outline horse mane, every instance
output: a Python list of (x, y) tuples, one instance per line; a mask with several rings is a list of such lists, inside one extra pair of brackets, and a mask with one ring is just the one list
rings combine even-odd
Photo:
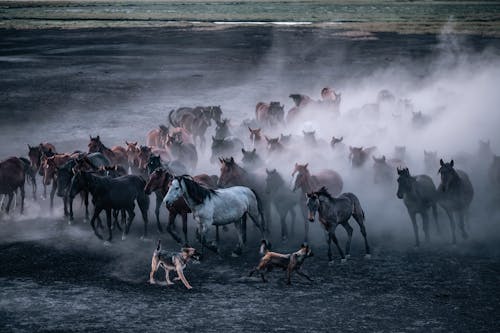
[(313, 192), (319, 196), (324, 196), (331, 200), (334, 200), (333, 196), (330, 194), (325, 186), (322, 186), (319, 191)]
[(200, 204), (204, 202), (207, 198), (211, 198), (213, 195), (217, 195), (216, 191), (212, 189), (209, 189), (202, 185), (196, 182), (191, 176), (187, 175), (183, 175), (175, 178), (179, 181), (183, 180), (186, 187), (186, 191), (189, 197), (195, 201), (195, 203)]

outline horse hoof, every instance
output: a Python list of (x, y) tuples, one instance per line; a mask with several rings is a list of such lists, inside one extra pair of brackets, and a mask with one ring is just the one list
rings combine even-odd
[(122, 235), (121, 239), (123, 240), (121, 241), (125, 241), (127, 237), (126, 235)]
[(371, 254), (365, 254), (365, 257), (363, 258), (367, 259), (371, 259)]
[(350, 254), (346, 254), (345, 257), (347, 259), (348, 259), (352, 256)]
[(72, 225), (73, 223), (73, 222), (70, 218), (68, 221), (68, 225)]
[(330, 266), (334, 265), (334, 260), (330, 260), (328, 263), (329, 267)]
[(109, 247), (113, 244), (110, 243), (112, 242), (106, 241), (102, 244), (104, 244), (104, 246)]
[(341, 260), (341, 264), (343, 264), (347, 262), (347, 260), (348, 259), (344, 258), (342, 259)]
[(231, 255), (232, 257), (237, 258), (241, 256), (233, 251)]

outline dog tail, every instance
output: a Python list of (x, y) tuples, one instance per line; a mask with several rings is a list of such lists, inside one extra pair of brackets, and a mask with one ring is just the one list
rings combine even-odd
[(270, 245), (267, 240), (263, 239), (261, 242), (259, 253), (262, 255), (265, 255), (268, 251), (269, 253)]
[(159, 239), (158, 238), (157, 247), (155, 251), (157, 251), (157, 252), (161, 250), (161, 240)]

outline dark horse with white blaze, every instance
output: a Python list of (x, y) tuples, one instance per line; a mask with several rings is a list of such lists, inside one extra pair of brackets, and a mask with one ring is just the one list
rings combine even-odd
[[(364, 238), (366, 254), (366, 257), (370, 257), (370, 248), (367, 239), (366, 229), (364, 223), (365, 219), (365, 215), (358, 198), (353, 193), (344, 193), (337, 198), (332, 197), (324, 186), (318, 191), (305, 194), (307, 198), (306, 204), (308, 211), (308, 220), (313, 223), (317, 212), (319, 215), (319, 220), (326, 232), (328, 247), (328, 256), (331, 263), (333, 259), (331, 248), (331, 241), (335, 244), (344, 262), (346, 257), (350, 255), (350, 248), (353, 229), (348, 222), (352, 216), (360, 226), (360, 230)], [(339, 224), (343, 226), (347, 232), (348, 238), (346, 245), (346, 254), (344, 254), (338, 243), (335, 233), (335, 229)]]
[(418, 229), (415, 215), (420, 214), (422, 218), (425, 237), (426, 241), (429, 241), (429, 217), (428, 212), (431, 207), (432, 209), (433, 217), (439, 234), (440, 230), (437, 217), (437, 192), (434, 183), (430, 177), (426, 175), (411, 176), (408, 168), (401, 169), (397, 169), (398, 178), (397, 180), (398, 184), (397, 197), (404, 200), (403, 201), (407, 209), (412, 222), (415, 236), (416, 247), (420, 245)]
[(128, 175), (116, 178), (112, 178), (108, 176), (99, 176), (92, 172), (78, 171), (74, 176), (71, 182), (70, 191), (70, 196), (74, 196), (84, 189), (88, 190), (92, 195), (95, 209), (91, 220), (91, 224), (95, 234), (99, 239), (103, 239), (96, 229), (95, 221), (99, 216), (100, 212), (106, 210), (107, 224), (109, 235), (107, 241), (111, 241), (112, 237), (112, 219), (111, 221), (112, 210), (126, 210), (128, 214), (128, 222), (122, 234), (122, 241), (126, 238), (135, 215), (134, 210), (136, 200), (140, 209), (144, 223), (144, 232), (143, 237), (147, 236), (148, 211), (149, 205), (149, 198), (144, 192), (145, 181), (138, 176), (132, 175)]
[(444, 163), (441, 158), (439, 172), (441, 176), (441, 183), (438, 188), (438, 203), (446, 212), (450, 220), (453, 244), (456, 244), (455, 227), (455, 222), (454, 213), (458, 217), (460, 230), (461, 229), (463, 239), (468, 237), (465, 227), (465, 219), (468, 214), (470, 205), (474, 195), (473, 187), (467, 174), (463, 170), (454, 169), (454, 162), (452, 159), (450, 163)]
[(264, 219), (260, 200), (254, 191), (247, 187), (241, 186), (236, 186), (217, 190), (209, 189), (201, 185), (189, 176), (176, 176), (172, 182), (170, 188), (163, 201), (169, 206), (175, 202), (180, 198), (184, 198), (187, 204), (192, 211), (195, 218), (199, 224), (200, 238), (202, 249), (206, 247), (218, 253), (218, 245), (209, 244), (206, 239), (207, 232), (210, 226), (222, 226), (233, 223), (235, 224), (239, 240), (237, 248), (233, 252), (234, 255), (240, 255), (245, 242), (245, 238), (243, 234), (246, 231), (242, 227), (242, 222), (249, 216), (260, 231), (264, 239), (264, 234), (263, 229)]

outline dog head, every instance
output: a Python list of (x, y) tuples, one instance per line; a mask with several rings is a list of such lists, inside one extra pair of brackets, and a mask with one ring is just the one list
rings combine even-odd
[(308, 257), (312, 257), (314, 255), (312, 251), (312, 250), (307, 243), (303, 243), (300, 248), (297, 252), (295, 252), (296, 255), (303, 260)]
[(192, 259), (196, 261), (199, 261), (201, 257), (201, 255), (195, 248), (189, 247), (183, 247), (181, 250), (181, 252), (185, 254), (187, 258)]

